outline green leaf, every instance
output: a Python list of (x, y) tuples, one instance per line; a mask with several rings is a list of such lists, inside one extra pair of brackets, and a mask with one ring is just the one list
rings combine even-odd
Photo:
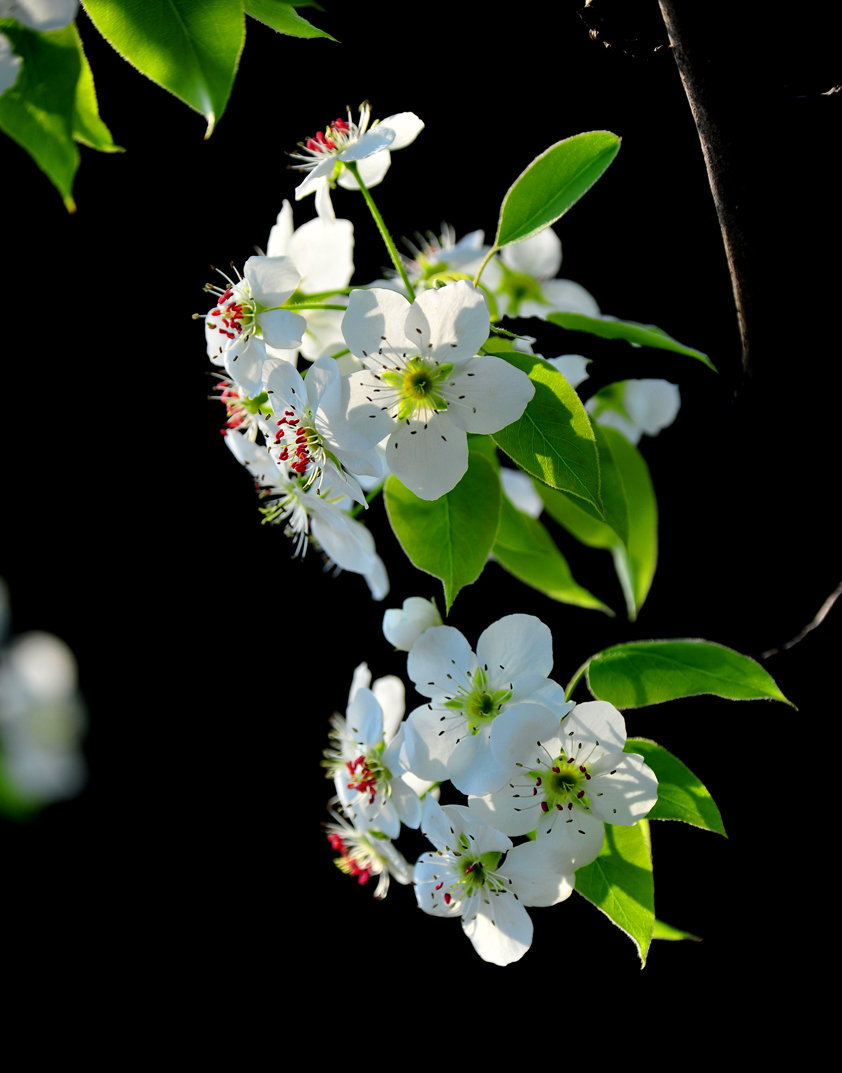
[(301, 38), (324, 37), (335, 41), (336, 39), (326, 32), (316, 27), (299, 15), (292, 4), (280, 2), (276, 0), (244, 0), (243, 5), (245, 13), (281, 33)]
[(654, 931), (654, 887), (647, 821), (643, 820), (630, 827), (605, 824), (605, 839), (600, 854), (591, 864), (577, 870), (575, 877), (575, 889), (604, 913), (633, 940), (638, 949), (642, 965), (645, 965), (648, 950)]
[(614, 614), (606, 605), (574, 581), (568, 565), (544, 526), (537, 520), (519, 510), (504, 496), (502, 502), (500, 524), (493, 550), (494, 557), (513, 576), (557, 601), (579, 607), (601, 610), (609, 614)]
[(80, 77), (76, 89), (75, 106), (72, 119), (73, 136), (79, 142), (91, 148), (105, 152), (123, 152), (122, 148), (114, 143), (110, 132), (100, 117), (92, 72), (74, 24), (73, 28), (79, 50), (81, 65)]
[(769, 674), (754, 660), (726, 647), (700, 639), (632, 642), (611, 647), (591, 657), (586, 666), (589, 688), (595, 697), (608, 701), (620, 709), (638, 707), (701, 694), (712, 694), (731, 699), (774, 699), (790, 704)]
[(79, 153), (73, 138), (76, 94), (82, 68), (81, 54), (74, 25), (46, 33), (39, 33), (25, 29), (13, 20), (0, 20), (0, 29), (10, 39), (14, 52), (24, 60), (16, 83), (0, 96), (0, 128), (26, 151), (59, 191), (69, 212), (76, 208), (71, 195), (73, 181), (79, 164)]
[[(648, 594), (654, 577), (658, 554), (657, 526), (658, 522), (657, 502), (647, 464), (638, 449), (616, 429), (594, 425), (599, 451), (606, 519), (615, 520), (613, 526), (594, 518), (566, 495), (535, 482), (548, 514), (585, 546), (610, 550), (624, 595), (629, 619), (634, 621)], [(624, 540), (617, 519), (626, 519), (627, 529)]]
[(245, 38), (245, 23), (242, 0), (83, 0), (83, 6), (98, 29), (120, 55), (142, 73), (205, 117), (208, 125), (205, 137), (209, 137), (227, 105)]
[(674, 941), (679, 940), (684, 940), (701, 941), (699, 937), (689, 932), (680, 930), (656, 918), (654, 924), (653, 939)]
[(658, 799), (647, 819), (679, 820), (720, 834), (727, 837), (719, 810), (705, 786), (681, 761), (661, 746), (647, 739), (631, 738), (626, 741), (625, 751), (640, 755), (658, 778)]
[(546, 320), (567, 329), (584, 332), (608, 339), (621, 339), (637, 345), (666, 350), (693, 357), (701, 361), (712, 370), (717, 370), (707, 355), (696, 349), (683, 345), (656, 326), (621, 320), (606, 316), (595, 317), (573, 312), (553, 312), (546, 315)]
[(506, 194), (501, 207), (495, 246), (499, 248), (528, 238), (554, 223), (592, 186), (607, 168), (619, 151), (620, 139), (609, 131), (593, 131), (574, 136), (558, 142), (536, 158), (518, 178)]
[(594, 432), (586, 412), (577, 394), (558, 370), (540, 357), (512, 351), (504, 351), (497, 355), (528, 374), (535, 387), (535, 393), (518, 420), (493, 435), (495, 442), (524, 471), (553, 487), (569, 493), (586, 504), (600, 516), (604, 516), (601, 499), (599, 462)]
[(499, 477), (493, 464), (482, 454), (470, 450), (467, 472), (452, 491), (434, 501), (419, 499), (395, 477), (391, 475), (385, 485), (385, 502), (391, 526), (407, 555), (416, 567), (443, 580), (447, 613), (461, 588), (477, 579), (482, 571), (495, 540), (500, 517), (501, 494)]

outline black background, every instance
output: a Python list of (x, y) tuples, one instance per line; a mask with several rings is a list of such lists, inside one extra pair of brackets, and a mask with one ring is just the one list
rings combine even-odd
[[(90, 713), (88, 790), (24, 826), (2, 823), (9, 964), (66, 988), (83, 966), (99, 971), (99, 997), (147, 995), (159, 1017), (199, 1002), (206, 1011), (245, 1001), (257, 1019), (279, 1016), (282, 985), (293, 983), (297, 1001), (355, 1017), (383, 1013), (408, 1033), (432, 1019), (557, 1009), (558, 1024), (596, 999), (607, 1017), (657, 1008), (680, 1022), (703, 1014), (755, 1030), (756, 1000), (782, 1002), (781, 979), (800, 975), (814, 934), (804, 916), (826, 912), (828, 893), (810, 879), (825, 849), (822, 821), (831, 804), (823, 759), (831, 718), (839, 609), (799, 644), (763, 661), (797, 707), (701, 698), (628, 714), (629, 732), (658, 739), (697, 772), (719, 802), (730, 839), (676, 824), (654, 825), (657, 915), (704, 938), (701, 943), (656, 943), (642, 974), (631, 942), (581, 899), (534, 912), (535, 944), (521, 962), (504, 970), (482, 964), (456, 925), (421, 915), (409, 890), (395, 886), (384, 904), (336, 870), (320, 829), (330, 789), (319, 766), (330, 714), (344, 707), (353, 667), (365, 659), (376, 676), (405, 668), (378, 632), (383, 610), (414, 594), (440, 596), (438, 583), (408, 566), (378, 505), (369, 517), (393, 584), (381, 607), (357, 575), (326, 576), (316, 554), (295, 563), (280, 531), (261, 526), (250, 482), (222, 444), (200, 323), (211, 264), (241, 263), (261, 244), (297, 180), (284, 153), (366, 98), (377, 117), (414, 109), (427, 128), (394, 162), (376, 198), (393, 234), (483, 227), (492, 238), (502, 195), (531, 159), (558, 139), (589, 129), (608, 128), (624, 138), (619, 157), (594, 189), (560, 222), (565, 274), (589, 288), (605, 312), (654, 324), (711, 355), (718, 377), (690, 359), (535, 331), (544, 350), (592, 355), (593, 385), (631, 376), (665, 376), (680, 385), (684, 405), (676, 425), (643, 445), (660, 499), (661, 564), (649, 599), (636, 624), (554, 604), (510, 581), (495, 564), (458, 597), (449, 620), (473, 641), (488, 623), (513, 610), (538, 614), (554, 629), (555, 677), (565, 683), (590, 653), (633, 638), (701, 636), (758, 657), (795, 637), (839, 582), (836, 436), (839, 378), (835, 324), (836, 167), (829, 157), (839, 118), (833, 27), (818, 7), (776, 23), (767, 10), (735, 19), (727, 4), (706, 4), (699, 31), (723, 112), (741, 133), (733, 155), (759, 308), (751, 379), (745, 379), (725, 259), (692, 117), (654, 4), (554, 4), (551, 19), (528, 6), (520, 22), (473, 3), (406, 8), (380, 3), (330, 5), (314, 19), (342, 42), (285, 39), (252, 21), (229, 108), (207, 142), (202, 118), (127, 67), (79, 16), (105, 119), (125, 155), (83, 154), (73, 216), (19, 148), (3, 143), (5, 226), (25, 225), (7, 245), (1, 573), (10, 584), (15, 630), (50, 629), (74, 648)], [(338, 190), (333, 205), (356, 224), (356, 283), (380, 276), (387, 258), (357, 196)], [(620, 598), (608, 559), (563, 543), (577, 578), (618, 607)], [(293, 206), (298, 224), (314, 215), (312, 199)]]

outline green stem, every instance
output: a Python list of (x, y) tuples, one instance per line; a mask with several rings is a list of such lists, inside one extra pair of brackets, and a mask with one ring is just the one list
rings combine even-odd
[(351, 173), (357, 183), (383, 239), (393, 263), (401, 278), (411, 302), (415, 300), (414, 290), (410, 282), (404, 266), (391, 235), (386, 227), (382, 217), (374, 202), (368, 189), (362, 181), (356, 161), (343, 162), (343, 164)]
[(474, 282), (475, 287), (479, 285), (479, 280), (485, 267), (492, 257), (497, 251), (497, 247), (492, 247), (484, 259), (479, 268), (475, 277)]
[(286, 303), (282, 308), (288, 310), (295, 311), (303, 309), (322, 309), (346, 311), (347, 305), (327, 303), (304, 302)]
[(572, 693), (576, 686), (587, 670), (590, 662), (589, 658), (577, 671), (569, 683), (565, 691), (565, 699), (569, 701)]
[(335, 288), (331, 290), (310, 293), (306, 292), (297, 292), (292, 296), (295, 302), (315, 301), (319, 301), (339, 295), (349, 295), (353, 288), (349, 286), (344, 288)]

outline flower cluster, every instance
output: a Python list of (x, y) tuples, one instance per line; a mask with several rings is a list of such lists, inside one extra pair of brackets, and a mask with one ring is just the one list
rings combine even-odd
[[(533, 615), (511, 614), (497, 620), (480, 635), (475, 652), (460, 631), (441, 623), (431, 602), (413, 598), (384, 617), (384, 633), (407, 653), (407, 674), (424, 700), (403, 719), (403, 687), (398, 679), (382, 679), (368, 690), (368, 668), (358, 668), (345, 717), (333, 717), (333, 748), (325, 755), (345, 821), (344, 833), (329, 826), (329, 838), (340, 868), (361, 880), (380, 874), (376, 896), (385, 895), (388, 875), (407, 883), (408, 865), (394, 844), (402, 825), (421, 829), (435, 848), (419, 857), (412, 873), (418, 906), (431, 915), (461, 918), (463, 929), (482, 959), (502, 966), (520, 958), (531, 947), (532, 926), (527, 907), (555, 905), (573, 893), (576, 870), (594, 860), (602, 848), (605, 824), (633, 825), (646, 816), (657, 800), (657, 779), (641, 757), (624, 751), (626, 732), (622, 714), (611, 705), (600, 701), (572, 704), (550, 674), (554, 663), (550, 629)], [(465, 803), (441, 805), (432, 789), (449, 784), (466, 797)]]

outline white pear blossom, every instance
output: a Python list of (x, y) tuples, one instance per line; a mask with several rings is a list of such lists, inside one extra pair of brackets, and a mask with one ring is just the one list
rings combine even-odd
[[(349, 284), (353, 273), (353, 225), (349, 220), (339, 219), (327, 222), (318, 217), (294, 229), (292, 209), (288, 201), (284, 201), (276, 222), (270, 232), (266, 252), (269, 257), (282, 256), (289, 257), (300, 275), (299, 290), (303, 295), (316, 294), (320, 303), (334, 304), (334, 299), (345, 301), (343, 293)], [(305, 309), (300, 311), (307, 322), (299, 352), (310, 362), (322, 355), (335, 353), (345, 347), (341, 332), (342, 311), (329, 309)], [(283, 352), (277, 356), (285, 357)]]
[(268, 358), (264, 365), (264, 392), (273, 412), (271, 441), (278, 450), (279, 459), (288, 463), (291, 470), (304, 479), (305, 487), (314, 484), (320, 491), (326, 479), (329, 486), (366, 506), (365, 496), (354, 474), (362, 473), (382, 479), (384, 475), (380, 455), (373, 450), (374, 445), (366, 427), (354, 427), (347, 420), (349, 392), (347, 379), (342, 377), (335, 361), (323, 356), (312, 365), (305, 381), (294, 367), (285, 361)]
[(500, 745), (506, 745), (516, 759), (511, 779), (499, 790), (469, 801), (469, 808), (480, 820), (494, 825), (511, 836), (536, 831), (536, 844), (551, 847), (553, 853), (573, 860), (577, 869), (595, 858), (602, 845), (605, 823), (631, 826), (647, 815), (657, 800), (657, 778), (639, 755), (625, 752), (626, 730), (622, 714), (607, 701), (578, 703), (560, 722), (553, 734), (544, 737), (537, 722), (526, 716), (516, 735), (508, 724), (499, 727)]
[(562, 262), (561, 241), (550, 227), (528, 239), (505, 247), (498, 258), (492, 259), (483, 271), (483, 284), (491, 290), (501, 315), (513, 317), (545, 317), (549, 312), (562, 311), (581, 313), (590, 316), (600, 316), (598, 303), (585, 288), (573, 280), (556, 278)]
[(263, 445), (258, 444), (243, 434), (233, 431), (225, 437), (226, 444), (241, 464), (247, 467), (254, 480), (264, 505), (260, 508), (266, 522), (283, 526), (285, 533), (294, 541), (294, 554), (303, 556), (311, 540), (337, 568), (363, 575), (375, 600), (382, 600), (389, 592), (389, 581), (385, 566), (376, 551), (374, 539), (368, 529), (349, 514), (350, 501), (345, 495), (324, 484), (319, 491), (307, 486), (306, 480), (290, 470), (287, 464)]
[(421, 634), (429, 628), (442, 625), (442, 619), (434, 600), (420, 597), (409, 597), (404, 601), (401, 609), (390, 609), (385, 612), (382, 625), (384, 636), (396, 649), (408, 652)]
[(380, 438), (388, 436), (386, 459), (389, 470), (420, 498), (434, 500), (454, 488), (466, 471), (468, 462), (467, 433), (492, 433), (517, 420), (534, 394), (534, 386), (523, 372), (497, 357), (477, 354), (489, 335), (489, 316), (482, 292), (463, 280), (420, 294), (411, 305), (401, 294), (385, 289), (352, 291), (341, 329), (350, 350), (366, 367), (350, 375), (351, 405), (350, 419), (362, 427), (370, 423)]
[(292, 260), (285, 257), (253, 256), (245, 263), (243, 275), (233, 280), (221, 273), (226, 282), (225, 288), (208, 283), (204, 290), (217, 296), (217, 302), (204, 319), (208, 354), (213, 363), (224, 367), (228, 376), (240, 385), (246, 395), (253, 396), (260, 391), (263, 363), (267, 356), (265, 346), (282, 349), (296, 349), (300, 346), (306, 326), (305, 318), (290, 310), (281, 308), (298, 287), (300, 276)]
[(412, 883), (413, 869), (388, 837), (375, 830), (359, 828), (334, 811), (333, 822), (325, 824), (330, 847), (340, 855), (335, 860), (336, 865), (343, 873), (356, 877), (359, 884), (364, 885), (373, 877), (377, 877), (377, 884), (374, 893), (374, 898), (381, 899), (386, 896), (392, 878), (404, 885)]
[(421, 816), (421, 799), (402, 768), (400, 760), (401, 724), (404, 713), (404, 685), (396, 676), (387, 676), (372, 683), (367, 665), (361, 664), (355, 673), (345, 717), (335, 715), (332, 720), (332, 748), (325, 753), (325, 764), (333, 778), (337, 796), (345, 814), (360, 828), (376, 829), (390, 838), (397, 838), (402, 823), (411, 828), (418, 828)]
[(572, 865), (563, 871), (548, 868), (546, 859), (531, 842), (515, 848), (504, 833), (478, 820), (462, 805), (441, 806), (431, 798), (426, 798), (421, 828), (435, 847), (435, 852), (422, 854), (415, 866), (414, 887), (418, 905), (430, 915), (461, 918), (463, 930), (482, 959), (501, 966), (519, 960), (532, 945), (533, 928), (526, 906), (549, 906), (566, 899), (573, 890), (574, 877)]
[(404, 727), (406, 766), (421, 777), (436, 780), (450, 779), (462, 793), (480, 795), (499, 789), (509, 777), (518, 753), (520, 727), (527, 728), (527, 740), (538, 738), (549, 737), (557, 728), (560, 717), (574, 706), (565, 700), (563, 688), (548, 677), (553, 665), (552, 638), (549, 628), (533, 615), (513, 614), (496, 621), (481, 634), (475, 655), (464, 636), (452, 626), (428, 628), (413, 645), (408, 657), (408, 672), (420, 693), (431, 699), (411, 712)]
[(413, 142), (425, 125), (413, 112), (397, 113), (382, 121), (370, 124), (371, 106), (366, 102), (359, 108), (359, 120), (355, 122), (348, 108), (347, 120), (337, 118), (323, 131), (299, 144), (300, 152), (289, 154), (301, 162), (292, 167), (310, 172), (295, 191), (296, 201), (315, 192), (317, 212), (320, 218), (329, 221), (335, 218), (330, 198), (330, 189), (337, 183), (346, 189), (359, 189), (353, 174), (341, 165), (346, 162), (357, 162), (362, 180), (367, 188), (379, 184), (390, 166), (390, 151), (402, 148)]

